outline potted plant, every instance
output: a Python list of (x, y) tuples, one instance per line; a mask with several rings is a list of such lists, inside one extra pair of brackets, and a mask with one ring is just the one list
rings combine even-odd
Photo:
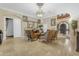
[(43, 25), (41, 23), (38, 27), (40, 32), (43, 32)]
[(39, 28), (42, 29), (43, 25), (41, 25), (43, 24), (39, 25)]

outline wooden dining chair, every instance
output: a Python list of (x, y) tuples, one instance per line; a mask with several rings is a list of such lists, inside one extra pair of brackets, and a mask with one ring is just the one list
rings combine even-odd
[(49, 30), (42, 36), (41, 36), (40, 40), (42, 41), (40, 42), (51, 43), (52, 43), (52, 41), (57, 39), (57, 33), (59, 33), (55, 30)]

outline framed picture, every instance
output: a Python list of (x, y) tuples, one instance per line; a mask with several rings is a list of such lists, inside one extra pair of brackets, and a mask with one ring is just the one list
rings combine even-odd
[(27, 22), (28, 18), (27, 16), (23, 16), (23, 21), (26, 22)]
[(55, 26), (56, 24), (56, 18), (52, 18), (51, 21), (51, 26)]
[(27, 24), (27, 28), (37, 28), (37, 22), (32, 21), (28, 21)]

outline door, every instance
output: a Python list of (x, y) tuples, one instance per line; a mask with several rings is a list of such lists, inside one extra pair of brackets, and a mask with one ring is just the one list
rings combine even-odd
[(14, 35), (13, 30), (13, 19), (10, 18), (6, 18), (6, 36), (11, 37), (13, 37), (13, 33)]
[(60, 27), (60, 33), (65, 34), (66, 34), (66, 24), (61, 24)]

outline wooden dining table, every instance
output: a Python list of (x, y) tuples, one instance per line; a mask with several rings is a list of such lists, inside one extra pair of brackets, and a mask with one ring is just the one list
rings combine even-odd
[(41, 34), (38, 30), (36, 31), (32, 31), (31, 34), (32, 40), (38, 40)]
[(25, 33), (28, 35), (26, 36), (32, 40), (38, 40), (41, 34), (39, 31), (39, 30), (34, 31), (36, 30), (25, 30)]

